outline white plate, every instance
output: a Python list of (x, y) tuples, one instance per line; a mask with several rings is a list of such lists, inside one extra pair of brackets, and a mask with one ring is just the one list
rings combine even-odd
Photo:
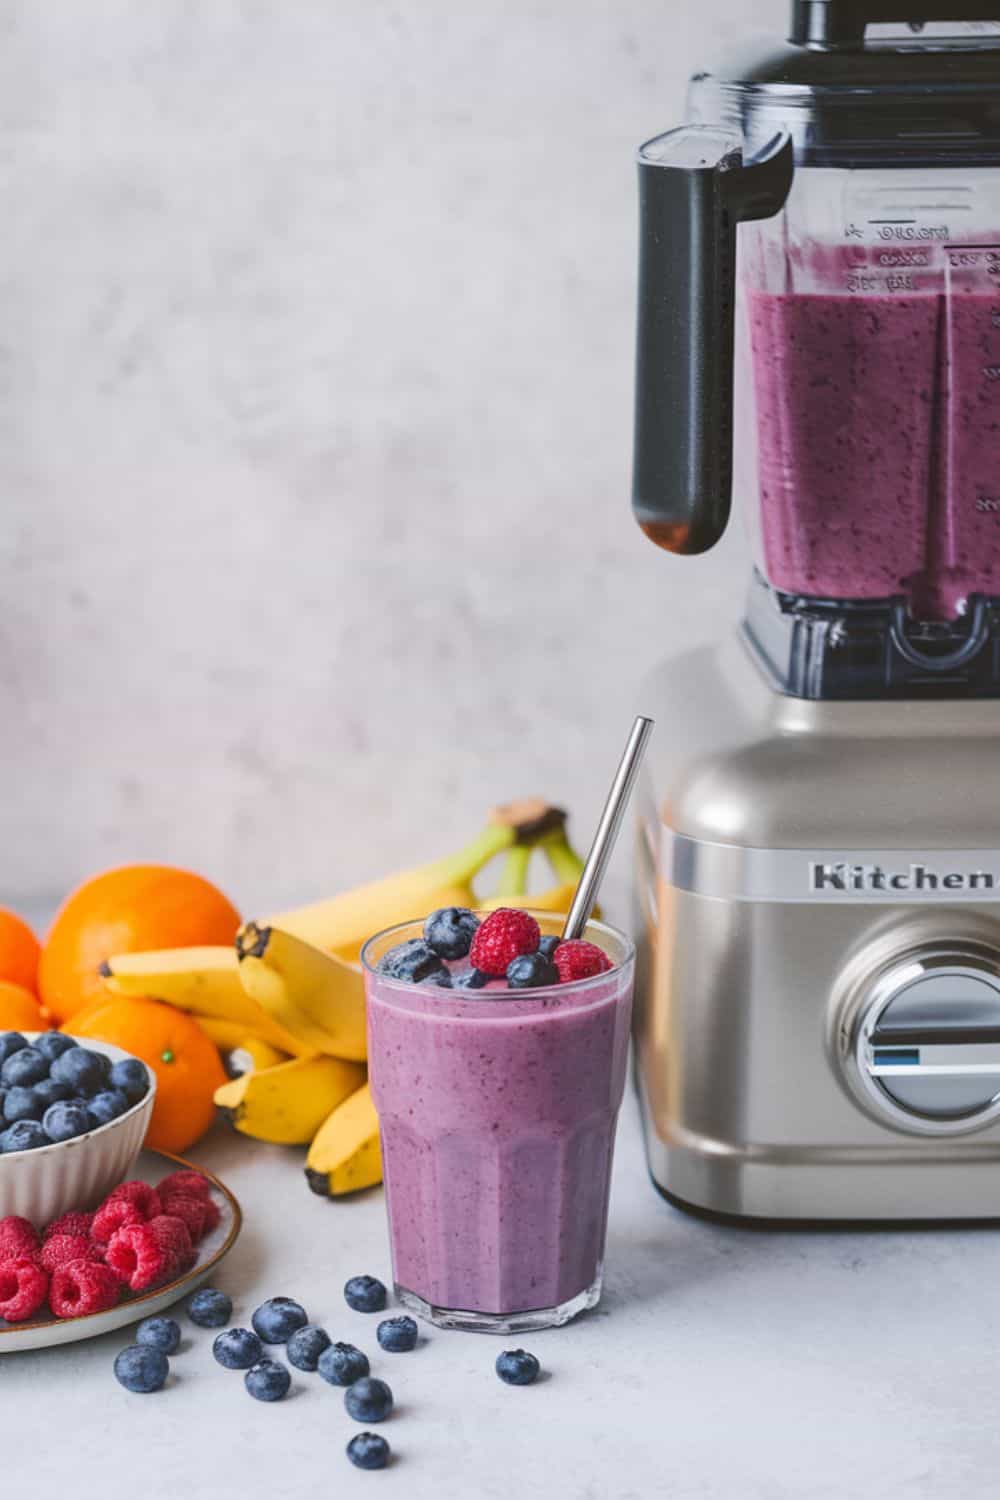
[(131, 1176), (154, 1184), (172, 1172), (181, 1169), (197, 1171), (210, 1182), (213, 1199), (220, 1211), (220, 1223), (199, 1243), (197, 1264), (182, 1276), (169, 1283), (139, 1294), (126, 1296), (114, 1309), (73, 1319), (55, 1319), (46, 1311), (34, 1319), (19, 1323), (7, 1323), (0, 1317), (0, 1355), (11, 1352), (55, 1346), (104, 1334), (158, 1313), (191, 1294), (208, 1279), (236, 1241), (241, 1228), (242, 1214), (237, 1200), (214, 1174), (181, 1158), (145, 1149), (137, 1158)]

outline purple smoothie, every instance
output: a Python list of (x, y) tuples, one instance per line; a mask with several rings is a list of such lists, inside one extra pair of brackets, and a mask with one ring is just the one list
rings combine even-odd
[(631, 959), (608, 974), (538, 992), (480, 991), (479, 997), (366, 973), (371, 1084), (380, 1122), (395, 1283), (433, 1308), (470, 1311), (500, 1316), (558, 1308), (599, 1290), (616, 1119), (623, 1095), (631, 1005)]

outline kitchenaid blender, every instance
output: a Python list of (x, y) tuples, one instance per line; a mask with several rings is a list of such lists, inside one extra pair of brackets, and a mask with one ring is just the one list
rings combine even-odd
[(1000, 1216), (1000, 488), (1000, 0), (797, 0), (789, 43), (692, 80), (687, 123), (639, 150), (641, 215), (634, 511), (646, 535), (675, 554), (705, 552), (723, 534), (734, 487), (754, 532), (756, 562), (741, 628), (731, 640), (670, 659), (649, 678), (642, 697), (664, 726), (644, 772), (635, 884), (641, 965), (636, 997), (636, 1063), (651, 1175), (668, 1197), (704, 1211), (767, 1219), (938, 1219)]

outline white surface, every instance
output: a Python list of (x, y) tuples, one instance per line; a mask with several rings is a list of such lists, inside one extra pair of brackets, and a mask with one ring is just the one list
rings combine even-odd
[[(187, 1324), (169, 1388), (152, 1398), (129, 1395), (114, 1383), (111, 1364), (126, 1335), (0, 1361), (5, 1433), (29, 1432), (32, 1494), (170, 1500), (177, 1495), (302, 1497), (392, 1494), (411, 1500), (689, 1500), (994, 1500), (1000, 1448), (996, 1418), (1000, 1331), (997, 1234), (993, 1231), (773, 1234), (709, 1226), (672, 1210), (649, 1187), (639, 1149), (634, 1099), (627, 1095), (613, 1195), (605, 1299), (600, 1309), (573, 1326), (515, 1341), (432, 1330), (410, 1355), (383, 1355), (375, 1342), (375, 1318), (348, 1311), (340, 1293), (346, 1276), (363, 1271), (389, 1276), (381, 1190), (339, 1204), (314, 1198), (305, 1187), (299, 1152), (256, 1146), (221, 1129), (194, 1155), (216, 1170), (243, 1201), (245, 1232), (216, 1281), (235, 1298), (234, 1321), (244, 1325), (264, 1295), (295, 1295), (334, 1337), (358, 1343), (394, 1389), (398, 1409), (381, 1428), (399, 1457), (381, 1477), (355, 1472), (342, 1451), (356, 1427), (344, 1413), (341, 1391), (294, 1370), (294, 1395), (278, 1406), (261, 1406), (246, 1394), (239, 1374), (222, 1370), (211, 1358), (212, 1333)], [(515, 1342), (537, 1351), (549, 1378), (523, 1391), (502, 1386), (491, 1370), (497, 1351)], [(55, 1422), (58, 1436), (40, 1441), (45, 1424)]]
[(637, 143), (678, 120), (687, 73), (755, 28), (784, 28), (786, 0), (336, 0), (103, 0), (49, 5), (0, 0), (0, 808), (0, 898), (49, 903), (100, 866), (143, 857), (189, 864), (222, 882), (248, 914), (315, 897), (470, 838), (491, 802), (536, 792), (568, 802), (586, 839), (621, 743), (639, 670), (679, 639), (701, 639), (736, 609), (743, 586), (741, 529), (710, 559), (669, 560), (643, 539), (629, 516)]

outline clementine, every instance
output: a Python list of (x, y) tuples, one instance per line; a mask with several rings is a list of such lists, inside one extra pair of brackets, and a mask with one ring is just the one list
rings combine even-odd
[(71, 894), (57, 915), (42, 949), (38, 974), (41, 1001), (61, 1023), (90, 1001), (105, 993), (99, 971), (100, 965), (115, 954), (167, 948), (233, 943), (240, 920), (239, 913), (217, 887), (194, 873), (165, 866), (133, 865), (110, 870), (87, 881)]
[(214, 1093), (227, 1079), (216, 1048), (193, 1018), (162, 1002), (110, 997), (104, 1005), (89, 1006), (85, 1015), (72, 1019), (62, 1028), (71, 1035), (109, 1042), (142, 1059), (156, 1074), (157, 1091), (146, 1142), (151, 1149), (182, 1153), (207, 1130), (215, 1117)]
[(36, 990), (40, 948), (38, 940), (29, 926), (15, 912), (0, 906), (0, 979), (11, 982), (32, 991)]
[(0, 1030), (33, 1031), (46, 1030), (47, 1024), (37, 999), (32, 991), (21, 985), (0, 979)]

